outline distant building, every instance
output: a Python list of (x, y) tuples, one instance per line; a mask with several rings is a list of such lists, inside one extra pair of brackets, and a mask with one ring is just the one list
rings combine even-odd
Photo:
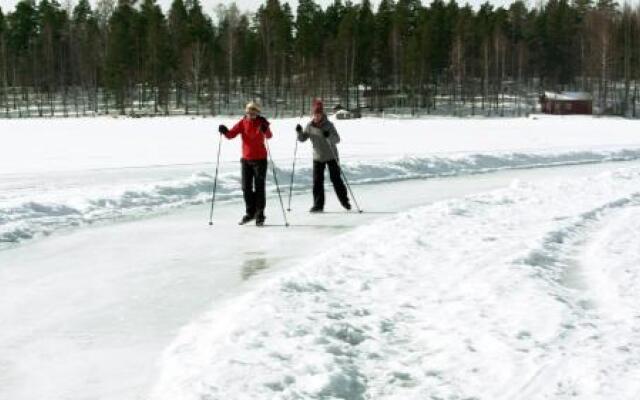
[(584, 92), (563, 92), (559, 93), (551, 92), (545, 92), (540, 98), (541, 108), (543, 113), (550, 114), (564, 115), (573, 114), (583, 114), (592, 115), (592, 106), (593, 100), (591, 94)]
[(335, 117), (340, 120), (344, 119), (348, 119), (361, 118), (361, 113), (360, 111), (356, 109), (352, 110), (348, 110), (344, 108), (341, 104), (337, 104), (333, 109)]

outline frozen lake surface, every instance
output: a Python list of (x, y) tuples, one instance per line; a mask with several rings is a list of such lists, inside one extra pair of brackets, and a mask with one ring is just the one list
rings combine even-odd
[[(340, 121), (343, 160), (365, 214), (342, 212), (331, 194), (325, 215), (310, 215), (308, 148), (303, 148), (289, 228), (284, 228), (276, 196), (270, 193), (266, 229), (235, 225), (244, 210), (238, 198), (237, 142), (225, 143), (221, 202), (216, 208), (213, 228), (207, 225), (212, 153), (218, 136), (203, 131), (214, 120), (55, 120), (50, 133), (33, 121), (3, 121), (3, 133), (22, 125), (10, 153), (5, 146), (0, 184), (0, 233), (6, 241), (0, 253), (0, 323), (7, 328), (0, 331), (0, 397), (11, 399), (250, 399), (338, 398), (355, 399), (492, 398), (538, 398), (635, 399), (639, 394), (640, 303), (638, 299), (639, 232), (640, 136), (631, 121), (568, 118), (531, 120)], [(271, 144), (283, 181), (287, 183), (294, 143), (287, 134), (297, 120), (274, 121), (282, 136)]]

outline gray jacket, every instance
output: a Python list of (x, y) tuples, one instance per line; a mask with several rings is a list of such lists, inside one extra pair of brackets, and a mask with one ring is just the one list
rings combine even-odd
[[(334, 125), (329, 121), (325, 115), (318, 128), (311, 122), (308, 123), (302, 132), (298, 133), (298, 141), (303, 142), (310, 138), (313, 148), (313, 157), (314, 161), (327, 162), (338, 158), (339, 156), (336, 144), (340, 142), (340, 138)], [(323, 131), (327, 131), (330, 133), (328, 138), (325, 138)]]

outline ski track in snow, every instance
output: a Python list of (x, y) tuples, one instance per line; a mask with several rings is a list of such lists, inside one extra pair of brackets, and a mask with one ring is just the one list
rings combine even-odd
[(155, 400), (280, 399), (636, 399), (640, 397), (640, 270), (640, 168), (625, 168), (587, 178), (568, 180), (556, 179), (543, 183), (516, 182), (508, 188), (422, 207), (358, 229), (337, 239), (336, 247), (265, 283), (262, 288), (217, 308), (185, 327), (164, 356), (162, 373), (150, 397)]
[[(164, 176), (159, 182), (148, 169), (142, 171), (141, 183), (134, 179), (118, 185), (111, 183), (116, 171), (106, 170), (85, 172), (86, 176), (80, 178), (66, 177), (43, 178), (32, 183), (28, 180), (16, 179), (18, 188), (10, 182), (4, 184), (9, 188), (0, 197), (0, 247), (18, 243), (63, 229), (67, 229), (97, 222), (127, 217), (138, 217), (187, 205), (202, 204), (210, 200), (211, 192), (212, 172), (198, 171), (188, 173), (185, 178), (171, 179), (171, 171), (166, 172), (167, 166), (161, 168)], [(404, 157), (385, 160), (371, 160), (356, 162), (349, 160), (343, 164), (351, 182), (357, 184), (388, 182), (407, 179), (440, 177), (486, 173), (509, 169), (524, 169), (617, 161), (640, 160), (640, 149), (617, 149), (613, 150), (577, 150), (561, 152), (524, 152), (457, 154), (422, 157)], [(223, 165), (218, 188), (217, 199), (221, 201), (240, 198), (241, 194), (238, 167), (234, 165)], [(311, 167), (302, 161), (296, 170), (295, 192), (307, 190), (311, 187)], [(291, 169), (278, 168), (278, 172), (285, 186), (289, 181)], [(274, 192), (274, 185), (270, 183), (269, 188)]]

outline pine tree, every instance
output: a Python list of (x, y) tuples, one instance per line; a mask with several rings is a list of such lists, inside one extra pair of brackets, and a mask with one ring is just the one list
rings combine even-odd
[(591, 10), (593, 9), (593, 0), (573, 0), (573, 6), (575, 9), (580, 18), (583, 18), (585, 14), (586, 14)]
[(363, 0), (359, 8), (357, 24), (356, 30), (357, 40), (355, 67), (355, 82), (369, 86), (373, 83), (373, 66), (371, 61), (374, 57), (375, 53), (375, 38), (372, 34), (375, 30), (375, 17), (373, 13), (370, 0)]
[[(26, 101), (28, 107), (30, 100), (28, 93), (28, 88), (35, 86), (36, 70), (35, 72), (36, 58), (36, 46), (38, 26), (37, 12), (34, 0), (22, 0), (17, 4), (14, 12), (9, 14), (7, 18), (8, 32), (8, 48), (9, 56), (12, 60), (11, 70), (12, 70), (13, 85), (19, 87), (21, 92), (21, 99)], [(16, 105), (16, 94), (14, 93), (13, 100)]]
[[(510, 24), (510, 30), (508, 34), (512, 46), (510, 76), (517, 86), (516, 91), (518, 101), (524, 92), (523, 88), (526, 77), (526, 66), (528, 62), (527, 39), (527, 30), (528, 14), (525, 3), (521, 0), (519, 0), (511, 4), (508, 11), (508, 17)], [(517, 103), (518, 113), (520, 110), (520, 102)]]
[(70, 64), (74, 66), (72, 73), (72, 80), (74, 84), (80, 87), (91, 104), (84, 104), (84, 112), (88, 108), (98, 113), (98, 93), (101, 85), (102, 67), (104, 63), (104, 44), (103, 35), (99, 27), (98, 18), (91, 8), (88, 0), (80, 0), (73, 10), (71, 19), (70, 58)]
[[(418, 11), (421, 8), (419, 2), (414, 0), (399, 0), (395, 7), (393, 15), (390, 42), (392, 54), (392, 62), (394, 85), (396, 89), (401, 91), (405, 83), (405, 66), (407, 66), (408, 57), (407, 46), (414, 34), (417, 23)], [(408, 67), (413, 67), (410, 61)]]
[(619, 4), (614, 0), (598, 0), (596, 5), (596, 9), (598, 10), (606, 13), (612, 15), (618, 12)]
[(572, 78), (577, 70), (575, 61), (578, 57), (574, 43), (574, 39), (577, 32), (577, 24), (578, 16), (571, 8), (566, 0), (550, 0), (547, 4), (544, 10), (544, 31), (541, 33), (544, 53), (543, 56), (544, 63), (542, 73), (545, 78), (549, 79), (551, 85), (557, 85), (564, 86), (572, 83)]
[(131, 60), (137, 60), (135, 43), (131, 39), (135, 37), (136, 28), (135, 21), (137, 15), (129, 0), (119, 0), (118, 5), (109, 19), (109, 28), (107, 42), (107, 51), (105, 63), (106, 82), (108, 87), (115, 96), (117, 106), (121, 114), (125, 114), (125, 110), (136, 71), (136, 65), (131, 62)]
[(382, 100), (386, 88), (393, 82), (392, 71), (393, 61), (391, 47), (391, 34), (393, 23), (394, 6), (391, 0), (381, 0), (375, 18), (375, 31), (374, 29), (375, 45), (374, 52), (375, 56), (372, 68), (375, 76), (375, 92), (374, 107), (379, 110), (384, 109), (387, 105)]
[(255, 78), (257, 74), (258, 54), (259, 42), (259, 38), (257, 33), (251, 25), (249, 18), (245, 13), (240, 18), (236, 30), (236, 35), (240, 50), (235, 53), (237, 58), (235, 72), (236, 76), (241, 76), (246, 84), (250, 82), (252, 86), (256, 83), (250, 78)]
[(0, 8), (0, 34), (3, 38), (6, 31), (6, 26), (5, 17), (1, 6)]
[(2, 92), (0, 95), (0, 105), (4, 105), (5, 109), (9, 108), (8, 107), (8, 100), (7, 96), (8, 86), (8, 58), (6, 42), (7, 26), (5, 17), (1, 7), (0, 8), (0, 83), (2, 86)]
[(300, 103), (301, 113), (306, 113), (306, 98), (321, 95), (317, 92), (317, 87), (322, 81), (320, 78), (321, 69), (322, 35), (321, 24), (322, 26), (322, 9), (312, 0), (299, 0), (294, 23), (295, 36), (294, 43), (294, 60), (297, 65), (296, 72), (296, 78), (302, 94)]
[(142, 18), (145, 22), (143, 35), (144, 41), (144, 51), (143, 56), (144, 64), (143, 80), (154, 92), (154, 111), (158, 112), (158, 106), (164, 106), (165, 113), (168, 112), (168, 96), (170, 72), (170, 64), (166, 62), (172, 58), (172, 50), (169, 38), (169, 31), (167, 26), (167, 22), (160, 8), (154, 0), (144, 0), (140, 12)]
[(462, 93), (465, 89), (473, 94), (473, 89), (471, 88), (472, 82), (467, 82), (467, 77), (472, 69), (475, 56), (475, 49), (470, 44), (474, 43), (474, 33), (473, 29), (474, 19), (474, 12), (468, 5), (460, 9), (453, 32), (452, 46), (451, 51), (451, 71), (453, 75), (454, 83), (453, 97), (457, 96), (455, 91), (459, 91), (459, 97), (464, 103), (466, 94)]
[(296, 55), (300, 57), (301, 67), (303, 71), (307, 71), (307, 67), (311, 67), (311, 61), (318, 56), (321, 50), (321, 44), (322, 40), (321, 33), (321, 26), (318, 25), (319, 21), (318, 14), (321, 13), (320, 7), (312, 0), (300, 0), (298, 4), (296, 15), (295, 24), (296, 37), (294, 46)]
[(345, 8), (339, 25), (334, 47), (335, 64), (337, 68), (335, 72), (338, 77), (336, 80), (342, 96), (343, 101), (347, 108), (351, 108), (351, 99), (350, 90), (353, 86), (353, 77), (355, 70), (357, 30), (357, 10), (352, 4), (348, 3)]
[(176, 104), (178, 108), (183, 105), (183, 91), (189, 78), (190, 48), (189, 50), (190, 42), (189, 25), (188, 21), (187, 10), (182, 0), (173, 0), (169, 11), (168, 22), (172, 51), (172, 57), (169, 62), (171, 63), (172, 75), (172, 80), (176, 86)]
[(220, 4), (217, 11), (218, 15), (217, 43), (215, 45), (215, 51), (219, 52), (219, 56), (215, 58), (216, 62), (215, 69), (219, 71), (219, 75), (225, 77), (225, 83), (227, 98), (228, 102), (232, 84), (235, 89), (236, 77), (244, 73), (240, 69), (244, 66), (238, 64), (239, 55), (243, 50), (243, 41), (244, 35), (241, 29), (245, 28), (244, 24), (241, 28), (242, 18), (240, 12), (234, 2), (228, 8)]
[(256, 15), (256, 20), (257, 30), (261, 39), (262, 55), (265, 64), (266, 91), (270, 92), (266, 96), (266, 100), (274, 103), (278, 100), (279, 92), (282, 83), (286, 80), (292, 48), (293, 36), (293, 17), (290, 9), (288, 5), (282, 6), (279, 0), (267, 0), (266, 5), (260, 7)]
[(213, 29), (210, 18), (203, 14), (199, 0), (189, 0), (186, 4), (187, 9), (189, 42), (189, 57), (188, 61), (190, 82), (196, 97), (196, 104), (199, 108), (201, 99), (202, 82), (208, 71), (211, 66), (208, 60), (211, 53), (213, 34)]
[(73, 63), (77, 65), (77, 76), (75, 80), (78, 84), (86, 88), (97, 88), (99, 81), (100, 71), (104, 56), (101, 51), (103, 45), (97, 19), (92, 9), (88, 0), (80, 0), (73, 11), (72, 20), (72, 36), (74, 39), (72, 50), (72, 57)]
[(489, 96), (492, 61), (491, 49), (492, 49), (491, 43), (494, 32), (494, 16), (493, 7), (490, 3), (486, 2), (481, 7), (477, 15), (478, 43), (481, 47), (480, 53), (480, 57), (482, 89), (482, 108), (484, 109), (488, 100)]
[[(455, 19), (455, 12), (451, 6), (446, 6), (442, 0), (434, 0), (431, 4), (429, 13), (431, 44), (431, 61), (432, 73), (436, 80), (440, 79), (449, 63), (450, 57), (450, 50), (453, 27), (453, 16)], [(481, 8), (480, 13), (483, 12), (483, 8)]]
[(618, 26), (615, 33), (616, 41), (615, 47), (619, 49), (616, 64), (620, 65), (620, 77), (624, 85), (624, 90), (622, 100), (620, 103), (620, 114), (624, 116), (628, 114), (631, 98), (631, 82), (633, 75), (632, 63), (636, 57), (636, 51), (633, 50), (639, 46), (635, 39), (634, 34), (636, 20), (629, 4), (625, 4), (622, 10)]
[(37, 66), (38, 70), (38, 86), (41, 90), (51, 94), (55, 90), (58, 85), (65, 87), (68, 83), (65, 78), (66, 51), (62, 42), (67, 26), (67, 14), (60, 7), (58, 1), (41, 0), (38, 6), (38, 21), (39, 33), (37, 41), (37, 45), (40, 62)]

